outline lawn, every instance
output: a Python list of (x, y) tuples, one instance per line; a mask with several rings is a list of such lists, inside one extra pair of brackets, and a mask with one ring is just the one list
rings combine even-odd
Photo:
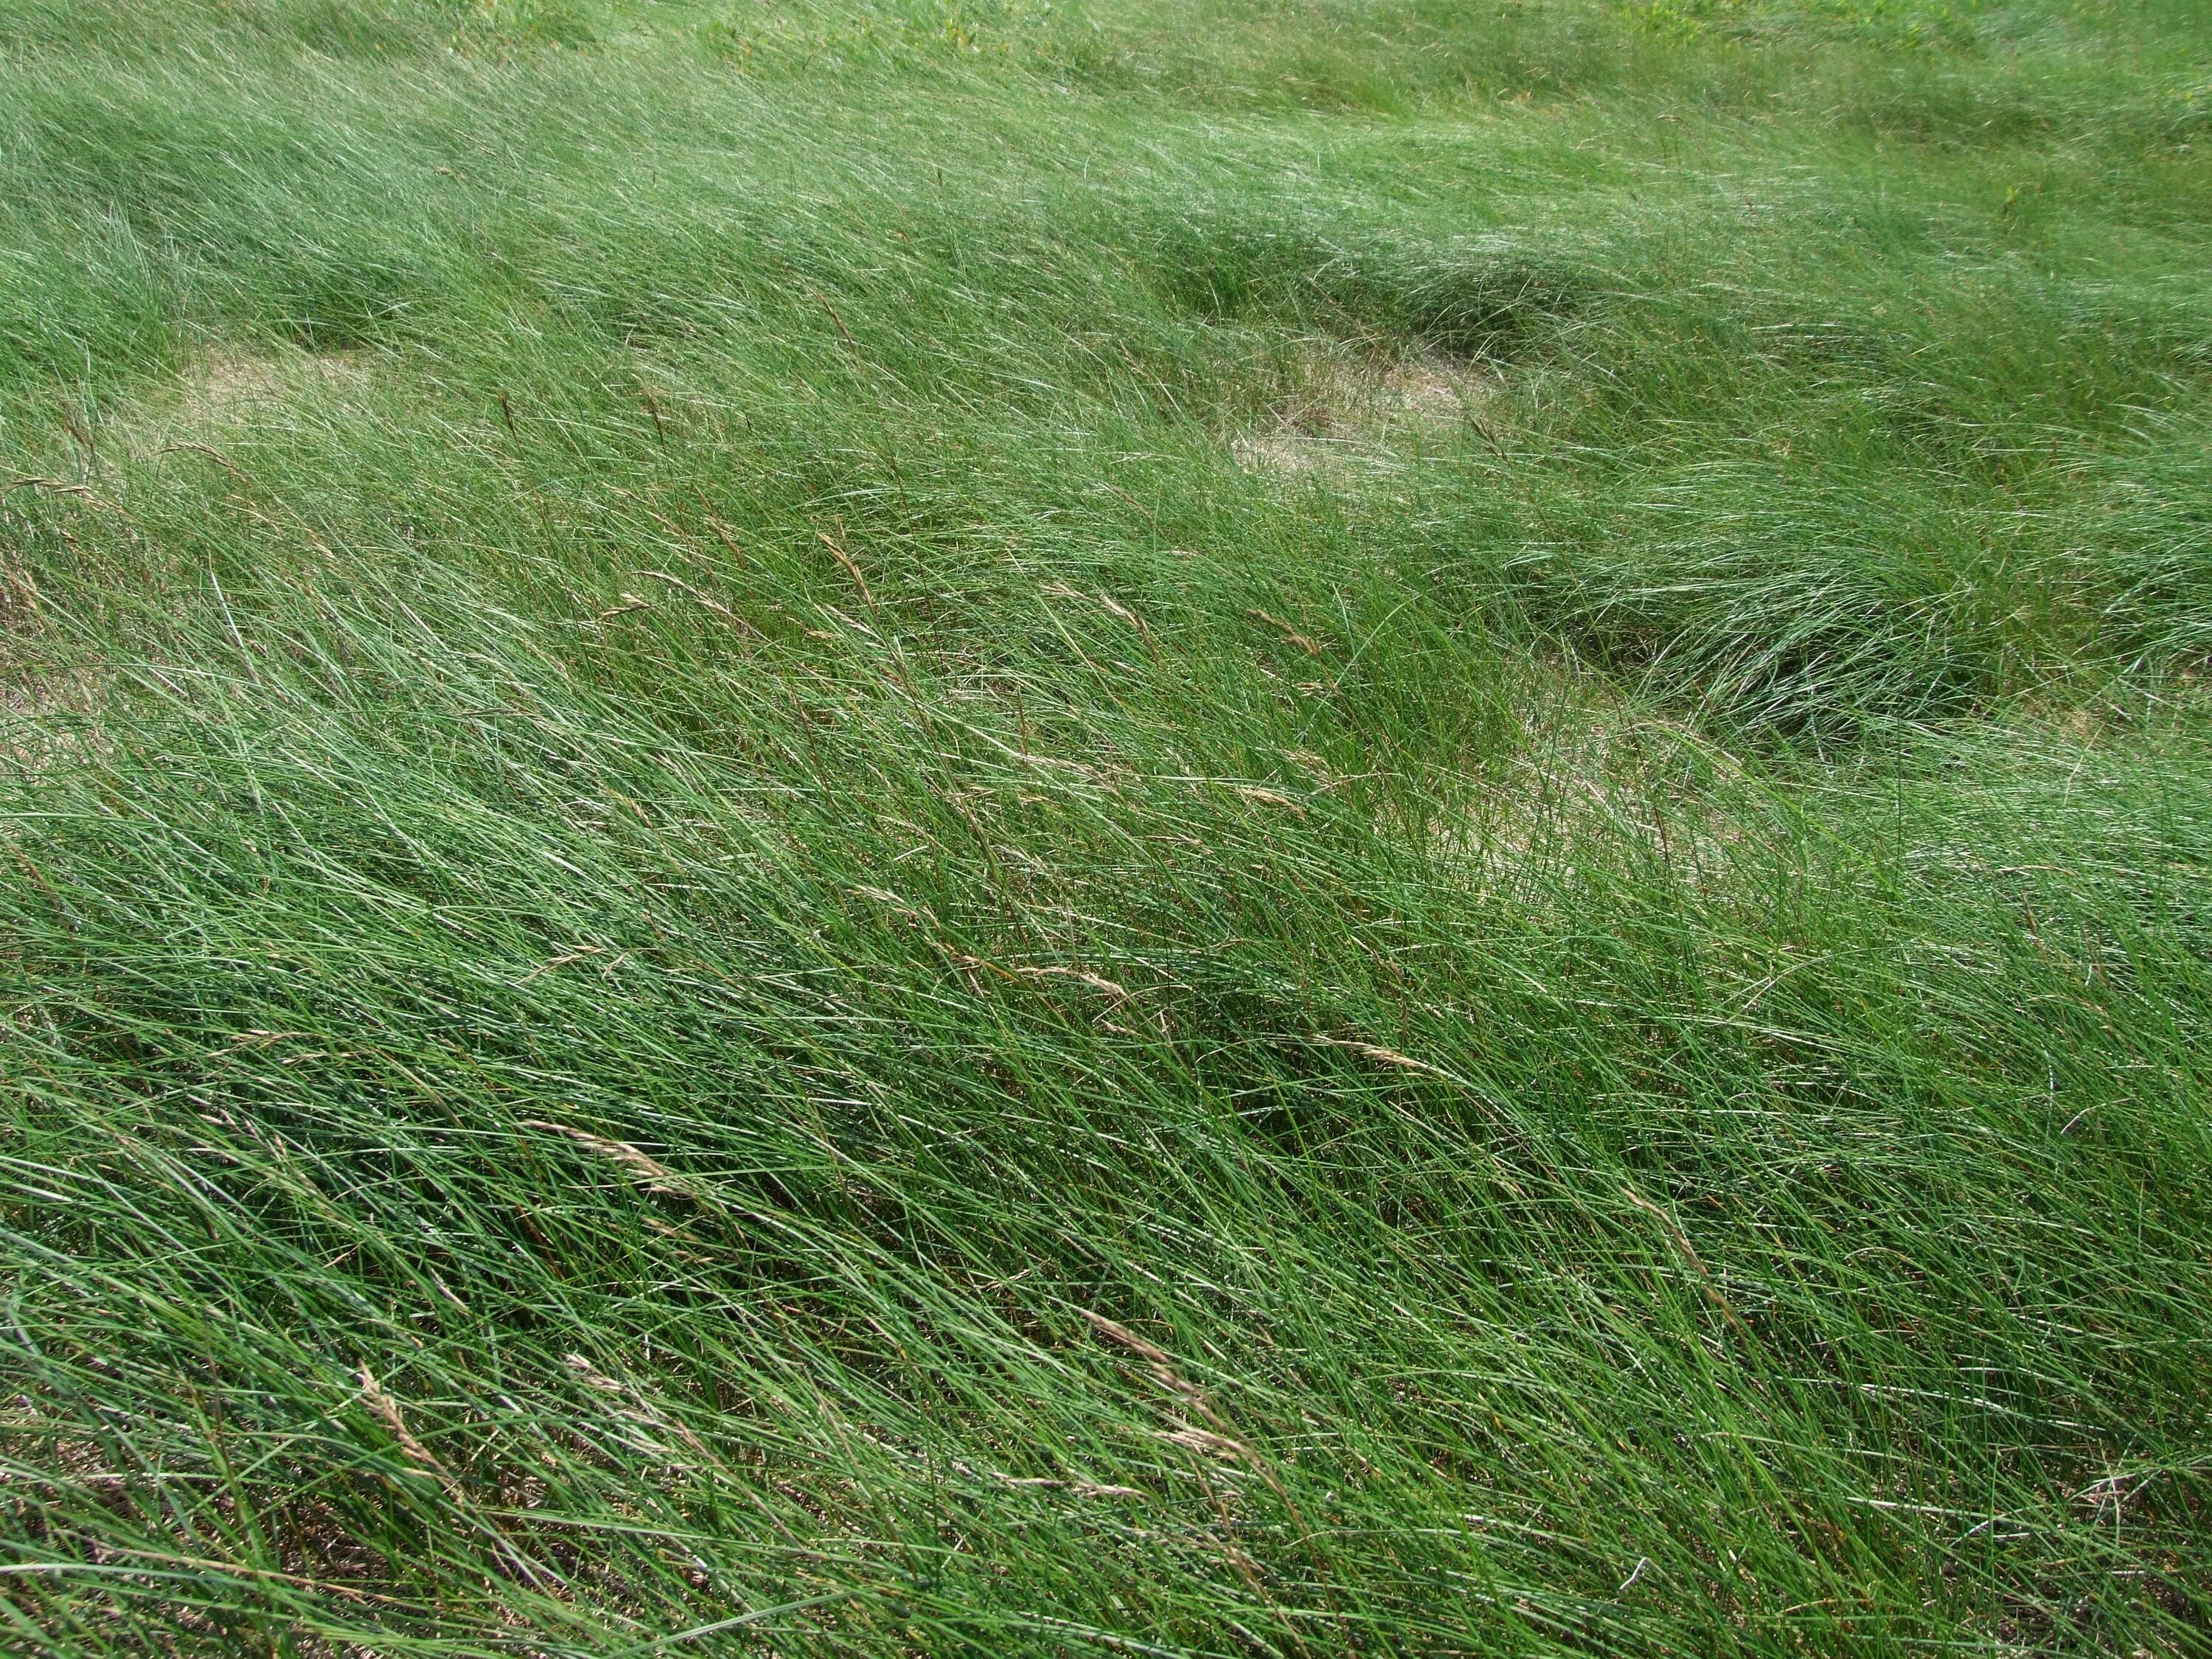
[(2177, 0), (0, 0), (0, 1646), (28, 1655), (566, 1656), (726, 1654), (2205, 1655), (2212, 1622), (2212, 11)]

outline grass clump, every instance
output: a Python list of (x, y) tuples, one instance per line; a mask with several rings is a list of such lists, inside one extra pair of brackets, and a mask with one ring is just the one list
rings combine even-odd
[(643, 1654), (666, 1651), (2196, 1653), (2212, 1620), (2208, 726), (2204, 55), (2187, 4), (1234, 5), (255, 4), (117, 8), (6, 3), (0, 208), (0, 1621), (25, 1652)]

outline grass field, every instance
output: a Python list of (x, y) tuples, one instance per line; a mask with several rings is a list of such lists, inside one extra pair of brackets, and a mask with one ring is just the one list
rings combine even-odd
[(0, 0), (0, 1647), (28, 1655), (1340, 1654), (2212, 1653), (2212, 11), (2175, 0)]

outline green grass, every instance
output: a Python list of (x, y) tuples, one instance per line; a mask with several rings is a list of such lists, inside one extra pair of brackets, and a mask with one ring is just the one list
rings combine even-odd
[(0, 1), (0, 1645), (40, 1654), (1206, 1653), (2204, 1654), (2212, 1639), (2212, 42), (2201, 0), (1094, 0)]

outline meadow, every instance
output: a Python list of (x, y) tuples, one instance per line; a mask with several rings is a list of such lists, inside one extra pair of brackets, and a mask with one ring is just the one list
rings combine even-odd
[(2212, 12), (2185, 0), (0, 0), (0, 1646), (27, 1655), (1241, 1654), (2204, 1655), (2212, 1641)]

